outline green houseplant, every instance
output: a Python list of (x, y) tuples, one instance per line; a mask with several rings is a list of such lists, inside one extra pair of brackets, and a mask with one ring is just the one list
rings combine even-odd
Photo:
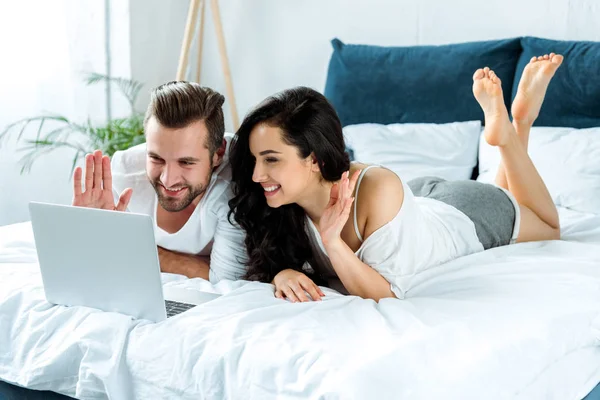
[[(25, 143), (16, 151), (26, 153), (20, 158), (21, 168), (21, 174), (30, 171), (35, 160), (44, 155), (60, 148), (68, 148), (74, 152), (71, 173), (81, 158), (96, 149), (100, 149), (105, 154), (112, 156), (117, 150), (123, 150), (141, 143), (145, 141), (143, 130), (143, 114), (135, 110), (134, 104), (143, 85), (135, 80), (116, 77), (108, 77), (104, 75), (95, 73), (88, 73), (84, 79), (87, 85), (91, 85), (101, 82), (110, 82), (116, 86), (129, 103), (131, 111), (129, 115), (123, 118), (114, 118), (102, 125), (94, 126), (89, 119), (86, 123), (77, 123), (61, 115), (42, 115), (25, 118), (10, 124), (0, 134), (0, 146), (10, 136), (16, 134), (17, 143)], [(22, 136), (25, 130), (32, 125), (37, 127), (37, 134), (35, 139), (27, 139)]]

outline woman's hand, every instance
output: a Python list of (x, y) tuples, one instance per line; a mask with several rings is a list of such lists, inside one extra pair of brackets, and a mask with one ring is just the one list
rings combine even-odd
[(330, 194), (330, 200), (319, 222), (319, 230), (323, 244), (325, 245), (339, 239), (342, 230), (348, 219), (352, 204), (354, 200), (352, 196), (356, 183), (360, 174), (360, 170), (357, 170), (349, 180), (349, 172), (344, 172), (340, 180), (332, 186)]
[(326, 296), (315, 283), (303, 273), (291, 269), (287, 269), (278, 273), (275, 277), (272, 282), (275, 286), (275, 297), (282, 299), (286, 298), (293, 302), (306, 302), (310, 300), (306, 293), (307, 292), (313, 300), (321, 300), (321, 296)]

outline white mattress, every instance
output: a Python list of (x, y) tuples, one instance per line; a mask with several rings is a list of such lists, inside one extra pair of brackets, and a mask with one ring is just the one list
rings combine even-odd
[(225, 293), (222, 297), (158, 324), (136, 321), (126, 316), (80, 307), (51, 306), (45, 301), (29, 223), (0, 227), (0, 379), (34, 389), (52, 390), (71, 396), (94, 399), (206, 398), (285, 399), (413, 399), (428, 398), (467, 399), (580, 399), (600, 381), (600, 217), (560, 209), (565, 241), (530, 243), (504, 247), (465, 257), (431, 270), (427, 275), (423, 275), (406, 300), (387, 299), (378, 303), (328, 291), (323, 302), (293, 304), (274, 298), (271, 285), (245, 282), (223, 282), (216, 286), (199, 279), (189, 280), (173, 275), (163, 274), (165, 285)]

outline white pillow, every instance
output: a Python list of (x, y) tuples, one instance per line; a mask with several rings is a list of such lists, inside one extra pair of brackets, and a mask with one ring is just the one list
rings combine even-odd
[(425, 176), (435, 176), (450, 180), (459, 180), (470, 179), (477, 160), (478, 143), (481, 130), (481, 121), (470, 121), (443, 124), (415, 123), (382, 125), (378, 124), (365, 124), (349, 125), (344, 128), (344, 134), (348, 147), (352, 148), (355, 160), (362, 163), (382, 165), (394, 171), (406, 182), (414, 178)]
[[(530, 133), (528, 152), (533, 162), (545, 183), (556, 205), (579, 211), (600, 214), (600, 127), (594, 128), (582, 129), (551, 127), (533, 127)], [(480, 174), (477, 180), (484, 182), (493, 182), (500, 160), (500, 155), (498, 149), (488, 144), (482, 136), (480, 141), (479, 160), (479, 168)]]

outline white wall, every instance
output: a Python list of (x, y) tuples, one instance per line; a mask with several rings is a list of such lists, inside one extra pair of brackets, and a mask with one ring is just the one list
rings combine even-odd
[(144, 111), (148, 103), (149, 93), (152, 88), (161, 84), (175, 79), (177, 62), (179, 56), (187, 12), (188, 0), (130, 0), (130, 37), (131, 73), (133, 78), (145, 84), (138, 99), (137, 109)]
[[(385, 45), (439, 44), (530, 35), (558, 39), (589, 40), (600, 41), (600, 2), (593, 0), (378, 0), (221, 0), (220, 5), (240, 120), (248, 110), (267, 96), (294, 85), (307, 85), (323, 91), (328, 63), (331, 52), (330, 39), (337, 37), (346, 42)], [(153, 87), (175, 76), (188, 7), (188, 0), (173, 0), (167, 3), (153, 0), (142, 18), (132, 19), (132, 35), (144, 35), (144, 43), (138, 42), (132, 49), (132, 72)], [(226, 94), (210, 9), (207, 9), (201, 83)], [(141, 9), (147, 0), (130, 0)], [(152, 27), (143, 26), (140, 20), (152, 21)], [(232, 129), (229, 113), (226, 127)], [(135, 68), (136, 63), (144, 68)]]
[[(102, 122), (106, 115), (106, 101), (104, 85), (87, 87), (82, 80), (83, 72), (105, 72), (104, 31), (104, 2), (97, 0), (21, 0), (0, 2), (0, 50), (3, 59), (0, 65), (0, 132), (6, 125), (22, 118), (51, 113), (64, 115), (77, 122), (84, 122), (89, 116), (93, 122)], [(72, 183), (70, 179), (73, 151), (59, 150), (44, 156), (35, 162), (30, 173), (21, 175), (19, 160), (24, 153), (17, 152), (18, 147), (13, 137), (0, 145), (0, 225), (29, 220), (28, 204), (30, 200), (70, 204), (72, 195)], [(129, 38), (125, 36), (125, 49), (119, 41), (113, 44), (113, 74), (129, 76)], [(124, 31), (128, 34), (128, 4), (113, 1), (113, 36)], [(113, 114), (123, 113), (126, 102), (114, 95)], [(34, 139), (37, 130), (33, 127), (25, 132), (25, 138)]]
[[(600, 4), (594, 0), (396, 0), (221, 0), (220, 5), (240, 119), (249, 109), (267, 96), (288, 87), (306, 85), (323, 91), (331, 48), (329, 41), (336, 36), (346, 42), (390, 45), (438, 44), (529, 35), (559, 39), (600, 40)], [(64, 113), (76, 119), (88, 115), (101, 120), (105, 112), (105, 98), (101, 87), (92, 90), (77, 83), (80, 70), (104, 71), (103, 36), (103, 0), (24, 0), (0, 3), (0, 37), (9, 39), (0, 40), (0, 54), (8, 55), (0, 65), (0, 127), (19, 118), (46, 110)], [(113, 75), (130, 76), (147, 84), (138, 102), (138, 109), (143, 110), (147, 103), (150, 88), (175, 78), (189, 0), (111, 0)], [(35, 200), (69, 203), (71, 197), (70, 152), (57, 153), (40, 160), (29, 175), (19, 176), (14, 146), (5, 146), (0, 149), (0, 225), (28, 220), (27, 201)], [(226, 94), (210, 7), (206, 14), (202, 83)], [(113, 116), (126, 111), (115, 96)], [(233, 130), (226, 102), (227, 129)]]

